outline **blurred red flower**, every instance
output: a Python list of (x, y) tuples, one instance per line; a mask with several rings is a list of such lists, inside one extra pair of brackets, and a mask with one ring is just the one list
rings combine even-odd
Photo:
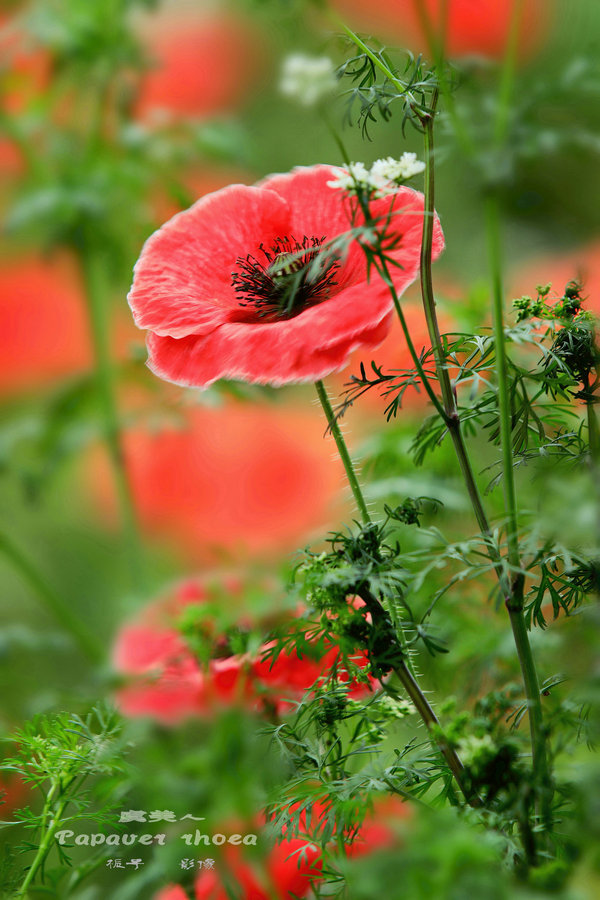
[[(337, 647), (332, 647), (317, 657), (306, 655), (300, 657), (296, 651), (282, 652), (274, 660), (269, 657), (256, 659), (251, 666), (252, 675), (260, 685), (264, 686), (266, 697), (280, 714), (289, 710), (290, 705), (286, 700), (299, 699), (309, 686), (338, 667), (338, 678), (341, 683), (347, 683), (349, 675), (338, 666), (342, 661)], [(362, 682), (353, 681), (348, 692), (351, 697), (363, 695), (371, 689)], [(364, 654), (355, 654), (352, 660), (361, 668), (365, 668), (369, 662)], [(261, 648), (261, 653), (269, 650), (271, 645), (266, 645)], [(376, 681), (370, 677), (370, 685), (377, 685)]]
[[(221, 865), (227, 873), (228, 883), (233, 882), (237, 887), (240, 900), (289, 900), (293, 897), (304, 898), (321, 876), (323, 862), (321, 850), (306, 836), (286, 839), (285, 830), (282, 839), (275, 844), (261, 864), (248, 862), (239, 846), (228, 846), (222, 856)], [(361, 827), (345, 840), (347, 856), (359, 856), (392, 846), (398, 841), (397, 824), (411, 815), (411, 808), (396, 797), (386, 797), (375, 801), (372, 811), (368, 813)], [(229, 895), (217, 869), (200, 870), (195, 882), (194, 900), (228, 900)], [(311, 812), (311, 830), (316, 834), (321, 830), (327, 817), (327, 809), (323, 803), (314, 802)], [(172, 885), (161, 892), (154, 900), (187, 900), (187, 896), (181, 887)], [(300, 831), (306, 831), (306, 817), (304, 813), (300, 817)]]
[[(288, 841), (276, 844), (268, 854), (259, 871), (244, 859), (243, 853), (240, 848), (235, 846), (227, 847), (223, 855), (223, 866), (245, 900), (289, 900), (293, 897), (303, 898), (308, 894), (314, 881), (320, 877), (322, 867), (320, 850), (314, 845), (301, 838), (295, 838)], [(230, 895), (224, 886), (219, 871), (214, 869), (201, 871), (195, 882), (195, 900), (228, 900)]]
[[(391, 324), (392, 300), (382, 278), (368, 281), (366, 257), (357, 241), (349, 241), (345, 253), (318, 259), (320, 245), (347, 233), (351, 226), (350, 205), (342, 192), (326, 184), (339, 172), (328, 165), (295, 169), (291, 174), (270, 176), (256, 186), (234, 185), (204, 197), (188, 210), (174, 217), (148, 239), (137, 264), (129, 299), (138, 327), (148, 329), (149, 367), (160, 377), (185, 385), (207, 386), (221, 377), (279, 385), (287, 382), (314, 381), (345, 365), (351, 351), (360, 346), (374, 347), (383, 340)], [(423, 195), (405, 186), (372, 204), (373, 217), (387, 217), (387, 237), (400, 240), (388, 253), (399, 265), (393, 269), (397, 291), (401, 293), (417, 276), (421, 241)], [(443, 249), (443, 234), (436, 218), (434, 237), (434, 257)]]
[[(299, 698), (322, 676), (329, 674), (338, 661), (339, 651), (334, 646), (319, 659), (304, 655), (301, 659), (295, 651), (280, 653), (274, 664), (262, 660), (262, 655), (271, 645), (264, 645), (254, 657), (230, 655), (225, 647), (203, 668), (176, 629), (178, 619), (189, 604), (204, 603), (219, 596), (209, 581), (191, 580), (177, 587), (173, 594), (150, 605), (132, 622), (122, 627), (116, 638), (113, 654), (113, 663), (116, 670), (129, 679), (118, 691), (117, 700), (123, 714), (133, 717), (148, 716), (164, 724), (174, 724), (191, 716), (207, 714), (224, 705), (241, 704), (253, 709), (268, 709), (283, 713), (288, 709), (287, 699)], [(225, 578), (219, 589), (229, 591), (235, 600), (239, 595), (239, 583)], [(369, 687), (355, 682), (351, 689), (352, 694), (369, 691)], [(363, 668), (367, 663), (366, 657), (359, 655), (359, 663)]]
[[(438, 34), (443, 26), (443, 10), (447, 7), (446, 54), (451, 57), (477, 55), (500, 58), (505, 52), (515, 0), (403, 0), (380, 0), (372, 4), (364, 4), (363, 0), (336, 0), (337, 5), (361, 28), (378, 31), (389, 40), (403, 41), (414, 50), (430, 53), (428, 41), (419, 12), (419, 4), (423, 5), (434, 33)], [(547, 32), (551, 16), (552, 0), (525, 0), (519, 30), (519, 52), (522, 57), (530, 55), (540, 46)]]
[(166, 112), (181, 116), (206, 116), (235, 107), (251, 84), (257, 68), (256, 37), (249, 30), (249, 23), (233, 16), (204, 9), (175, 6), (154, 12), (145, 18), (140, 34), (147, 53), (153, 65), (143, 77), (136, 113), (145, 120), (153, 113)]
[[(216, 557), (270, 554), (294, 548), (311, 534), (326, 528), (341, 501), (342, 471), (330, 436), (324, 437), (324, 423), (317, 410), (230, 402), (218, 408), (199, 407), (183, 411), (181, 423), (165, 425), (153, 433), (141, 427), (124, 432), (125, 458), (137, 510), (142, 526), (195, 560), (214, 561)], [(116, 504), (105, 459), (95, 456), (91, 488), (101, 505), (112, 516), (116, 516)]]
[[(75, 260), (65, 253), (46, 258), (32, 255), (0, 261), (0, 313), (3, 323), (0, 339), (0, 353), (2, 360), (0, 371), (0, 396), (20, 392), (46, 389), (49, 383), (64, 377), (79, 375), (93, 368), (94, 362), (84, 290)], [(114, 355), (121, 359), (128, 357), (130, 345), (139, 333), (133, 328), (130, 317), (121, 310), (114, 315), (110, 326)]]
[(47, 260), (32, 256), (0, 264), (0, 315), (4, 324), (0, 334), (0, 356), (2, 360), (0, 371), (0, 393), (4, 394), (18, 390), (33, 389), (49, 379), (83, 371), (90, 366), (92, 357), (85, 306), (81, 287), (74, 264), (66, 257), (57, 257)]
[(522, 264), (519, 268), (514, 270), (510, 279), (511, 298), (517, 298), (524, 294), (535, 297), (536, 285), (552, 284), (550, 299), (554, 296), (561, 297), (569, 281), (578, 280), (582, 286), (583, 308), (600, 315), (600, 241), (589, 244), (563, 254), (555, 252), (539, 256)]

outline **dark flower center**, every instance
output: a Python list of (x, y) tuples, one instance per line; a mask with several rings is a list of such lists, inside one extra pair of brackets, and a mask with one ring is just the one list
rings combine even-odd
[(277, 238), (268, 250), (261, 242), (259, 249), (262, 259), (250, 255), (236, 259), (237, 270), (232, 273), (231, 284), (240, 298), (239, 306), (252, 308), (259, 317), (271, 320), (288, 319), (294, 317), (310, 306), (316, 305), (329, 297), (331, 288), (337, 285), (334, 277), (339, 265), (338, 258), (319, 251), (325, 238), (304, 237), (301, 244), (294, 237)]

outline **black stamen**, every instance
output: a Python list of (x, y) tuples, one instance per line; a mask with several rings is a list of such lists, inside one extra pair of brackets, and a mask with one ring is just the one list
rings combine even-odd
[(330, 289), (336, 285), (334, 274), (340, 263), (335, 256), (319, 256), (319, 249), (325, 238), (304, 237), (301, 244), (292, 237), (276, 238), (275, 243), (267, 250), (263, 244), (258, 245), (265, 261), (260, 261), (250, 253), (246, 258), (236, 259), (237, 270), (231, 274), (231, 284), (240, 296), (240, 307), (253, 307), (259, 317), (274, 320), (292, 318), (310, 306), (318, 304), (329, 297)]

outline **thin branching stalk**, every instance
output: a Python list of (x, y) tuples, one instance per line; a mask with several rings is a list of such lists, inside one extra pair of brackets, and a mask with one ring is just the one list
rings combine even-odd
[[(512, 570), (518, 572), (520, 565), (517, 504), (513, 465), (510, 397), (508, 391), (508, 375), (503, 318), (503, 291), (498, 201), (495, 196), (490, 195), (486, 202), (486, 222), (493, 292), (494, 333), (498, 384), (498, 398), (502, 455), (503, 482), (506, 516), (508, 559)], [(533, 770), (540, 786), (540, 808), (545, 827), (550, 828), (552, 823), (551, 805), (552, 797), (551, 778), (547, 754), (539, 684), (523, 613), (524, 575), (518, 574), (511, 581), (511, 597), (506, 603), (525, 686), (531, 736)]]
[[(441, 85), (434, 90), (429, 108), (429, 116), (422, 120), (426, 166), (424, 211), (420, 274), (422, 298), (442, 395), (443, 409), (437, 400), (434, 405), (448, 427), (474, 512), (481, 531), (487, 541), (488, 551), (496, 572), (509, 614), (526, 693), (532, 737), (533, 765), (541, 787), (543, 820), (548, 827), (551, 823), (550, 806), (552, 795), (541, 710), (539, 685), (523, 616), (523, 597), (524, 579), (518, 572), (520, 565), (518, 557), (518, 533), (516, 529), (516, 512), (513, 518), (509, 508), (509, 565), (518, 571), (516, 577), (509, 577), (493, 538), (462, 431), (455, 395), (448, 372), (437, 317), (432, 280), (432, 256), (435, 203), (434, 126), (440, 88), (445, 95), (450, 93), (443, 72)], [(502, 75), (494, 138), (499, 142), (504, 139), (508, 125), (509, 102), (513, 83), (522, 0), (516, 0)], [(394, 76), (377, 56), (348, 29), (343, 29), (354, 42), (389, 79)], [(437, 61), (438, 72), (442, 71), (443, 60), (439, 58), (440, 45), (429, 27), (429, 39)], [(409, 350), (419, 372), (419, 367), (414, 349), (409, 341)], [(512, 455), (509, 442), (510, 471), (512, 479)], [(469, 140), (465, 145), (471, 154), (473, 149)], [(505, 373), (500, 379), (505, 387), (507, 382)], [(378, 253), (379, 260), (385, 262), (384, 253)], [(508, 459), (503, 448), (505, 466)], [(463, 144), (466, 135), (461, 131)], [(404, 316), (399, 316), (402, 325)]]
[[(16, 900), (27, 897), (28, 891), (53, 847), (55, 835), (62, 821), (65, 810), (69, 802), (69, 796), (64, 797), (65, 790), (61, 785), (61, 779), (58, 780), (51, 786), (46, 797), (42, 813), (43, 831), (36, 855), (24, 878), (22, 885), (15, 895)], [(53, 813), (53, 804), (59, 800), (54, 795), (58, 792), (59, 796), (63, 796)]]
[[(424, 307), (434, 351), (446, 411), (450, 420), (449, 429), (478, 523), (484, 536), (491, 539), (491, 531), (474, 475), (462, 433), (454, 395), (445, 363), (438, 326), (431, 278), (433, 219), (435, 199), (433, 128), (434, 120), (433, 115), (425, 126), (425, 152), (426, 156), (425, 201), (421, 263), (421, 284)], [(524, 578), (519, 574), (509, 579), (495, 546), (490, 541), (488, 545), (508, 611), (526, 694), (531, 733), (533, 767), (541, 787), (542, 815), (547, 827), (552, 823), (549, 808), (551, 793), (545, 734), (542, 718), (539, 684), (523, 615), (523, 598)], [(510, 437), (510, 412), (506, 404), (502, 412), (502, 397), (498, 396), (504, 428), (508, 428), (508, 444), (503, 439), (503, 466), (510, 469), (511, 497), (507, 511), (509, 520), (508, 529), (509, 564), (513, 570), (519, 570), (518, 535), (516, 524), (516, 510)], [(508, 401), (506, 364), (498, 359), (498, 378), (502, 385), (502, 393)], [(494, 277), (495, 291), (502, 310), (501, 270), (497, 256), (498, 267)], [(503, 339), (499, 352), (501, 357), (504, 352)]]
[(387, 285), (393, 300), (395, 309), (412, 359), (424, 388), (437, 412), (447, 423), (447, 418), (445, 410), (433, 388), (430, 380), (425, 372), (411, 336), (398, 295), (391, 276), (385, 255), (382, 253), (374, 260), (374, 264), (381, 278)]
[[(512, 570), (518, 573), (511, 581), (511, 597), (506, 603), (525, 688), (531, 737), (533, 773), (539, 787), (537, 807), (546, 830), (552, 829), (552, 783), (538, 677), (523, 613), (524, 597), (524, 576), (518, 572), (521, 565), (518, 532), (518, 514), (513, 462), (511, 408), (508, 387), (509, 383), (504, 328), (504, 295), (502, 279), (502, 265), (499, 200), (496, 191), (491, 190), (485, 201), (486, 228), (493, 297), (494, 340), (496, 357), (504, 497), (507, 520), (507, 544), (508, 560)], [(512, 7), (508, 41), (502, 67), (494, 132), (494, 140), (499, 150), (506, 139), (509, 122), (511, 94), (513, 90), (517, 56), (519, 32), (523, 9), (523, 0), (515, 0)]]
[[(464, 767), (455, 749), (445, 740), (440, 723), (434, 711), (405, 660), (399, 658), (405, 655), (400, 636), (396, 636), (399, 661), (395, 664), (393, 669), (428, 730), (430, 737), (442, 754), (466, 800), (472, 805), (476, 806), (480, 805), (480, 801), (467, 786)], [(344, 438), (322, 381), (316, 381), (316, 388), (331, 432), (335, 441), (346, 472), (347, 477), (364, 524), (369, 525), (372, 521)], [(361, 586), (357, 593), (365, 602), (375, 625), (383, 620), (387, 621), (387, 613), (378, 599), (365, 586)]]

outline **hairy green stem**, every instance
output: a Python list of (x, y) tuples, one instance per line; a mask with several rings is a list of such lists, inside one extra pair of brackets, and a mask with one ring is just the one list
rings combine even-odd
[(362, 518), (363, 524), (367, 525), (371, 523), (371, 519), (347, 446), (340, 427), (334, 413), (323, 382), (320, 380), (315, 383), (316, 390), (327, 420), (329, 429), (333, 436), (341, 459), (357, 506)]
[(120, 512), (125, 545), (135, 587), (138, 588), (144, 584), (144, 571), (141, 544), (133, 498), (125, 464), (117, 405), (113, 363), (111, 357), (106, 311), (106, 300), (104, 262), (95, 249), (85, 243), (79, 254), (84, 279), (94, 351), (98, 389), (103, 419), (104, 436), (112, 467)]
[[(438, 749), (446, 761), (453, 776), (468, 803), (473, 806), (480, 806), (480, 800), (467, 784), (465, 768), (456, 751), (445, 739), (441, 725), (434, 711), (406, 662), (404, 649), (396, 635), (398, 656), (393, 666), (393, 670), (406, 692), (426, 727), (432, 742)], [(381, 627), (383, 631), (387, 631), (388, 617), (387, 613), (379, 601), (366, 585), (362, 585), (357, 590), (358, 595), (363, 599), (372, 618), (373, 625)]]
[(50, 613), (73, 638), (77, 644), (89, 659), (96, 663), (102, 662), (104, 658), (104, 648), (95, 636), (73, 613), (71, 609), (47, 583), (27, 558), (6, 535), (0, 533), (0, 551), (11, 563), (33, 590), (41, 602)]
[[(468, 802), (478, 806), (465, 784), (465, 770), (456, 752), (444, 739), (439, 721), (405, 660), (404, 659), (393, 668), (426, 726), (432, 739), (446, 760), (456, 781)], [(371, 524), (371, 520), (346, 443), (336, 418), (322, 381), (317, 381), (315, 385), (331, 432), (334, 438), (341, 458), (357, 505), (365, 525)], [(363, 598), (375, 623), (388, 620), (386, 611), (378, 599), (365, 587), (359, 591), (359, 595)], [(399, 634), (394, 634), (401, 657), (405, 655)]]

